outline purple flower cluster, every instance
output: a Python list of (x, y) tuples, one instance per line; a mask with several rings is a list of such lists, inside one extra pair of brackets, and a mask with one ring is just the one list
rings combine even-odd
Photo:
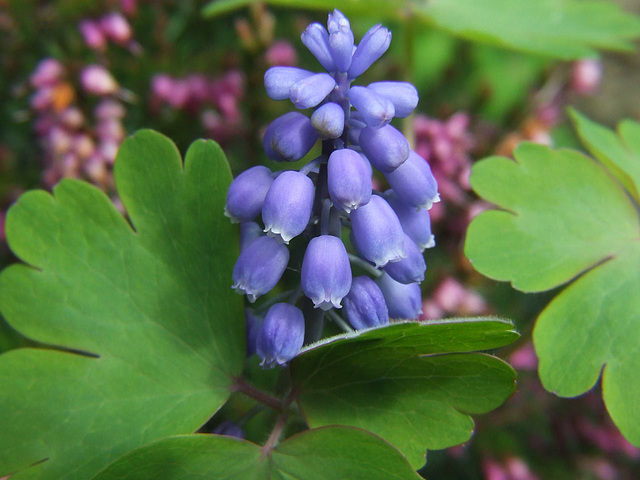
[(93, 119), (88, 119), (75, 102), (76, 91), (67, 78), (67, 70), (59, 61), (49, 58), (40, 62), (31, 76), (30, 82), (35, 91), (31, 98), (31, 108), (35, 115), (34, 129), (43, 147), (45, 167), (43, 174), (43, 182), (48, 186), (52, 186), (64, 177), (85, 178), (108, 192), (113, 189), (113, 180), (111, 170), (117, 150), (125, 135), (122, 119), (125, 115), (125, 107), (112, 95), (118, 85), (105, 68), (97, 65), (88, 66), (80, 73), (80, 82), (87, 93), (97, 94), (102, 98), (93, 111)]
[[(409, 116), (418, 103), (418, 93), (411, 84), (403, 82), (376, 82), (365, 87), (351, 84), (386, 52), (391, 40), (391, 33), (379, 24), (371, 28), (356, 46), (349, 20), (336, 9), (328, 17), (327, 30), (319, 23), (310, 24), (300, 38), (327, 72), (317, 73), (293, 67), (271, 67), (264, 76), (266, 91), (273, 100), (290, 100), (299, 110), (314, 109), (310, 116), (297, 112), (286, 113), (272, 122), (266, 130), (263, 145), (266, 155), (276, 162), (298, 161), (309, 153), (320, 138), (323, 152), (299, 171), (290, 170), (274, 173), (264, 166), (253, 167), (239, 175), (229, 188), (225, 213), (232, 221), (241, 223), (243, 248), (233, 271), (233, 288), (252, 302), (275, 287), (289, 264), (290, 254), (287, 245), (298, 236), (308, 243), (302, 261), (300, 289), (310, 301), (309, 307), (324, 313), (347, 331), (352, 329), (336, 310), (342, 310), (352, 327), (359, 329), (385, 325), (392, 318), (416, 319), (421, 311), (420, 283), (424, 278), (426, 267), (422, 251), (434, 245), (428, 210), (439, 199), (436, 181), (427, 162), (411, 149), (403, 134), (389, 123), (393, 118)], [(284, 365), (299, 352), (305, 337), (305, 318), (294, 293), (288, 303), (276, 303), (269, 308), (262, 322), (252, 313), (247, 316), (250, 352), (256, 350), (264, 366)], [(383, 193), (372, 191), (373, 167), (385, 176), (392, 189)], [(353, 276), (352, 265), (375, 278), (365, 275)], [(351, 243), (356, 253), (349, 254), (345, 244)], [(351, 230), (343, 239), (343, 226)]]

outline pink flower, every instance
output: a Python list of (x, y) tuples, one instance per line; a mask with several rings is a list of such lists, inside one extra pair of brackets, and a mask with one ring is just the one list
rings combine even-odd
[(61, 63), (57, 60), (52, 58), (48, 58), (41, 61), (40, 62), (33, 73), (30, 78), (31, 85), (35, 88), (39, 88), (52, 85), (58, 82), (64, 74), (65, 70)]
[(102, 96), (116, 93), (118, 91), (119, 87), (117, 82), (108, 70), (102, 66), (93, 64), (88, 66), (83, 69), (80, 75), (80, 81), (84, 90), (89, 93)]
[(107, 45), (107, 40), (99, 24), (92, 20), (83, 20), (78, 27), (85, 43), (89, 48), (100, 51), (104, 51)]

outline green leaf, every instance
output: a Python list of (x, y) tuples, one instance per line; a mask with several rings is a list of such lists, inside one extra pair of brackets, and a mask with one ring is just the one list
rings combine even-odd
[[(386, 19), (397, 18), (401, 18), (406, 13), (402, 11), (402, 2), (397, 3), (386, 0), (342, 0), (338, 6), (334, 0), (267, 0), (266, 3), (274, 6), (301, 9), (319, 10), (328, 12), (339, 7), (345, 14), (354, 15), (360, 14), (365, 15), (369, 15), (373, 12)], [(260, 0), (213, 0), (202, 9), (203, 16), (210, 18), (222, 15), (255, 3), (263, 2)], [(406, 4), (408, 0), (402, 0)]]
[[(579, 278), (558, 295), (538, 317), (534, 333), (534, 342), (540, 362), (539, 373), (545, 388), (562, 396), (576, 396), (592, 388), (603, 369), (603, 396), (610, 414), (625, 436), (633, 443), (640, 444), (640, 417), (636, 414), (640, 401), (640, 347), (637, 342), (640, 337), (640, 229), (637, 206), (605, 167), (591, 158), (572, 150), (554, 150), (540, 145), (524, 144), (515, 150), (515, 161), (493, 156), (474, 165), (471, 177), (472, 186), (479, 195), (503, 209), (488, 211), (475, 218), (468, 229), (465, 253), (478, 271), (497, 280), (510, 281), (514, 287), (527, 292), (547, 290)], [(605, 133), (603, 129), (574, 114), (580, 124), (580, 134), (605, 155), (617, 151), (620, 141)], [(638, 124), (625, 123), (625, 133), (637, 131)]]
[(473, 430), (473, 422), (468, 414), (485, 413), (499, 406), (515, 390), (515, 373), (509, 365), (492, 356), (470, 352), (495, 348), (513, 342), (518, 336), (510, 322), (494, 318), (458, 319), (424, 323), (412, 322), (397, 323), (386, 327), (337, 336), (306, 348), (291, 364), (293, 385), (298, 390), (297, 402), (310, 427), (338, 424), (364, 428), (380, 436), (398, 448), (416, 469), (424, 464), (425, 450), (445, 448), (468, 440)]
[(636, 200), (640, 200), (640, 147), (638, 138), (640, 138), (640, 125), (630, 121), (624, 122), (619, 126), (620, 138), (613, 131), (589, 119), (574, 109), (570, 109), (570, 114), (579, 137), (588, 149), (590, 153), (607, 167), (634, 197)]
[[(123, 143), (116, 160), (115, 175), (118, 191), (131, 220), (132, 228), (104, 194), (87, 183), (66, 179), (55, 187), (53, 196), (40, 190), (24, 194), (8, 213), (7, 234), (12, 251), (26, 263), (13, 265), (0, 274), (0, 308), (8, 323), (30, 338), (61, 350), (18, 349), (0, 355), (0, 445), (0, 476), (16, 472), (12, 479), (33, 478), (86, 479), (122, 453), (166, 435), (194, 432), (227, 400), (232, 376), (241, 373), (244, 357), (244, 338), (241, 299), (228, 293), (237, 231), (223, 218), (222, 211), (231, 174), (221, 149), (212, 141), (196, 141), (187, 152), (184, 169), (177, 149), (166, 136), (143, 130)], [(73, 351), (90, 352), (90, 357)]]
[(268, 452), (256, 444), (235, 438), (213, 435), (195, 435), (171, 437), (133, 451), (120, 458), (93, 479), (95, 480), (173, 480), (210, 479), (267, 480), (271, 478), (316, 480), (335, 479), (402, 480), (420, 479), (400, 453), (381, 439), (366, 431), (347, 427), (329, 427), (304, 432), (286, 440), (275, 449)]
[[(565, 60), (594, 56), (598, 50), (611, 50), (630, 51), (634, 48), (632, 40), (640, 36), (640, 18), (624, 11), (613, 2), (601, 0), (405, 0), (391, 2), (387, 0), (342, 0), (339, 5), (330, 0), (266, 0), (270, 5), (294, 8), (330, 11), (338, 6), (346, 15), (370, 15), (372, 11), (383, 20), (410, 20), (437, 27), (454, 35), (473, 41)], [(255, 3), (259, 0), (214, 0), (203, 8), (203, 16), (212, 17)]]
[(633, 50), (631, 40), (640, 35), (640, 19), (622, 10), (615, 3), (606, 1), (582, 0), (431, 0), (415, 3), (415, 14), (421, 19), (453, 34), (474, 41), (561, 59), (575, 59), (594, 55), (597, 49), (614, 50)]

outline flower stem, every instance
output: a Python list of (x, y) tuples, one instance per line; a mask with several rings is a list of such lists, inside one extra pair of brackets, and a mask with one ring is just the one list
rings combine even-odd
[(283, 411), (285, 408), (281, 400), (248, 384), (242, 377), (236, 377), (231, 388), (232, 391), (241, 393), (275, 410), (279, 411)]
[(371, 265), (357, 256), (353, 254), (348, 254), (348, 257), (351, 263), (363, 269), (376, 278), (382, 277), (383, 272)]
[(278, 443), (286, 424), (288, 417), (288, 412), (283, 412), (277, 419), (273, 429), (267, 440), (265, 444), (262, 448), (262, 458), (266, 457), (275, 447)]
[(349, 326), (343, 318), (332, 309), (326, 312), (326, 313), (331, 319), (333, 321), (344, 331), (347, 333), (353, 332), (355, 330)]

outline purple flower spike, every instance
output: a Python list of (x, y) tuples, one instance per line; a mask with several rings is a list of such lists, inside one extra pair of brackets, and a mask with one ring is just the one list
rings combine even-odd
[(408, 159), (394, 171), (385, 173), (386, 178), (392, 188), (401, 200), (409, 205), (417, 208), (430, 209), (434, 203), (439, 202), (440, 198), (437, 189), (437, 183), (432, 173), (428, 163), (419, 155), (415, 152), (411, 151)]
[(301, 35), (302, 43), (307, 47), (320, 63), (328, 72), (333, 72), (337, 70), (330, 50), (329, 41), (329, 34), (321, 24), (317, 23), (311, 23)]
[(370, 164), (361, 154), (350, 149), (335, 150), (330, 156), (328, 163), (328, 186), (330, 198), (335, 206), (349, 213), (359, 207), (368, 203), (371, 197), (372, 188), (371, 183), (372, 170)]
[(355, 78), (363, 73), (377, 60), (386, 52), (390, 44), (392, 35), (390, 31), (380, 25), (376, 25), (367, 32), (362, 39), (353, 55), (352, 61), (348, 73), (349, 78)]
[(240, 253), (233, 270), (233, 287), (239, 294), (246, 294), (249, 301), (253, 303), (260, 296), (270, 291), (280, 279), (289, 261), (289, 252), (287, 248), (276, 240), (267, 236), (258, 238)]
[(333, 308), (341, 308), (341, 301), (348, 293), (351, 287), (352, 274), (348, 256), (344, 245), (339, 238), (328, 235), (323, 235), (311, 239), (305, 252), (302, 266), (301, 281), (302, 289), (307, 297), (314, 301), (314, 307), (326, 310)]
[(371, 278), (364, 276), (358, 276), (353, 279), (352, 286), (348, 294), (343, 301), (344, 306), (347, 317), (352, 326), (357, 330), (385, 325), (389, 323), (389, 312), (383, 294), (379, 287)]
[(351, 212), (352, 230), (356, 248), (364, 257), (378, 267), (382, 267), (391, 262), (398, 261), (405, 257), (404, 246), (404, 235), (399, 220), (387, 202), (378, 195), (372, 195), (369, 203)]
[(350, 87), (349, 98), (351, 103), (362, 115), (367, 125), (376, 129), (384, 126), (388, 124), (394, 116), (395, 112), (393, 103), (388, 99), (365, 87), (358, 86)]
[(336, 84), (332, 76), (327, 73), (318, 73), (302, 79), (292, 85), (290, 89), (289, 96), (291, 100), (297, 108), (304, 109), (314, 107), (321, 103), (334, 88)]
[(278, 161), (296, 161), (302, 158), (311, 150), (317, 139), (317, 134), (310, 121), (306, 116), (298, 112), (289, 112), (277, 118), (270, 124), (265, 133), (263, 140), (263, 147), (267, 156), (273, 160)]
[(262, 360), (261, 365), (266, 368), (271, 368), (277, 365), (283, 366), (297, 355), (302, 347), (304, 339), (305, 328), (303, 312), (295, 306), (284, 303), (277, 303), (270, 308), (264, 320), (257, 344), (257, 353)]
[(311, 123), (318, 133), (323, 139), (334, 139), (340, 137), (344, 130), (344, 125), (345, 113), (341, 106), (333, 102), (329, 102), (317, 108), (311, 117)]
[(291, 86), (297, 82), (312, 75), (313, 72), (294, 67), (280, 66), (276, 66), (268, 69), (264, 76), (264, 83), (267, 94), (272, 100), (284, 100), (288, 98)]
[(384, 173), (390, 172), (402, 165), (409, 156), (410, 150), (408, 143), (402, 133), (390, 125), (377, 129), (368, 126), (362, 130), (359, 137), (359, 144), (363, 152), (370, 161), (374, 167)]
[(274, 180), (267, 194), (263, 205), (262, 216), (265, 227), (264, 231), (270, 236), (278, 239), (288, 244), (290, 240), (304, 231), (310, 219), (312, 210), (315, 190), (313, 183), (305, 174), (295, 171), (285, 171)]
[(233, 222), (248, 222), (252, 220), (260, 214), (265, 197), (273, 181), (271, 174), (271, 170), (263, 166), (254, 166), (245, 171), (235, 178), (228, 189), (225, 210), (225, 215), (230, 218)]
[(246, 344), (246, 357), (249, 357), (256, 353), (257, 347), (257, 341), (262, 327), (263, 319), (255, 314), (249, 309), (245, 309)]
[(349, 20), (338, 10), (334, 10), (328, 17), (329, 43), (331, 53), (338, 71), (341, 72), (347, 72), (350, 66), (353, 53), (354, 41), (353, 33), (351, 29)]
[(426, 264), (423, 256), (417, 245), (405, 233), (404, 242), (406, 257), (397, 262), (389, 263), (384, 267), (384, 271), (392, 278), (398, 282), (405, 284), (418, 283), (423, 281), (426, 269)]
[(422, 303), (420, 287), (418, 283), (414, 283), (406, 285), (395, 281), (388, 274), (383, 274), (377, 281), (380, 288), (384, 296), (389, 312), (390, 318), (403, 319), (417, 319), (422, 312)]
[(408, 235), (421, 251), (435, 246), (435, 238), (431, 231), (431, 224), (429, 212), (423, 209), (417, 209), (401, 201), (397, 194), (392, 190), (385, 191), (385, 197), (387, 201), (393, 209), (401, 223), (403, 231)]
[(418, 104), (419, 98), (417, 90), (412, 84), (405, 82), (384, 81), (370, 84), (367, 88), (372, 91), (384, 97), (393, 103), (395, 110), (395, 117), (402, 118), (409, 116)]
[(240, 224), (240, 251), (244, 250), (255, 240), (259, 237), (265, 235), (261, 227), (258, 223), (254, 222), (244, 222)]

